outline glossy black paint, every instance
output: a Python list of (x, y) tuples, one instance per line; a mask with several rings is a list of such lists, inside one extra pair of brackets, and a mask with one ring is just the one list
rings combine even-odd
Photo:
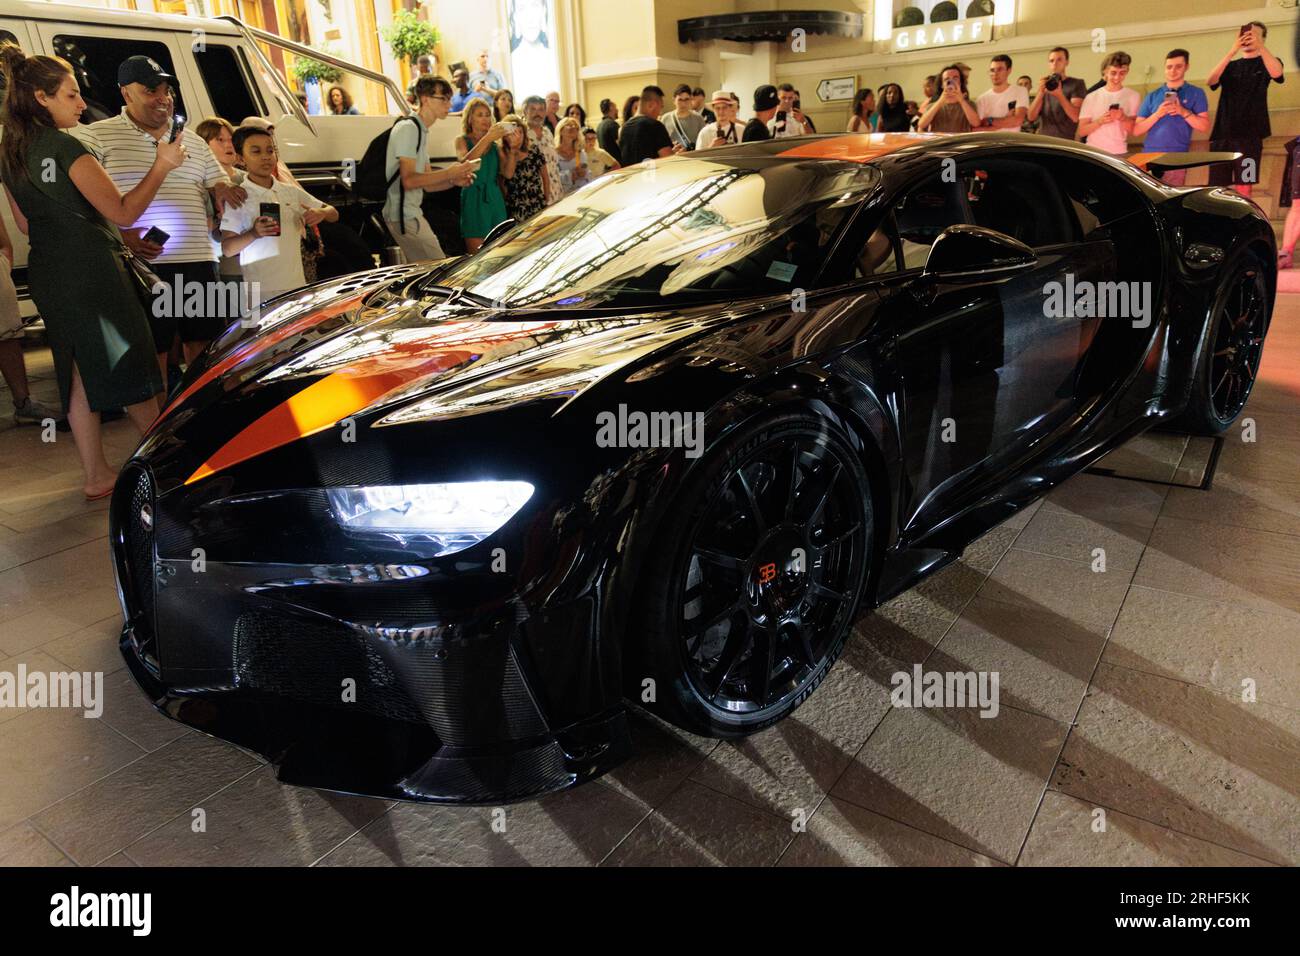
[[(761, 410), (784, 405), (832, 411), (849, 424), (869, 476), (875, 524), (867, 597), (877, 605), (958, 557), (966, 544), (1122, 442), (1184, 409), (1220, 277), (1248, 248), (1274, 263), (1273, 232), (1255, 205), (1225, 190), (1173, 190), (1123, 163), (1076, 144), (998, 134), (935, 139), (874, 159), (882, 180), (847, 219), (826, 258), (829, 273), (944, 160), (1064, 163), (1125, 203), (1124, 228), (1038, 249), (974, 225), (950, 231), (933, 245), (929, 266), (809, 288), (801, 303), (785, 295), (646, 311), (497, 311), (454, 297), (412, 294), (427, 268), (400, 267), (317, 284), (267, 332), (233, 329), (188, 373), (187, 386), (243, 346), (250, 354), (182, 401), (146, 436), (113, 497), (111, 538), (124, 611), (123, 654), (144, 691), (168, 716), (268, 756), (287, 782), (405, 799), (478, 802), (518, 799), (574, 784), (608, 770), (628, 753), (623, 648), (638, 635), (629, 613), (645, 554), (681, 483), (698, 461), (678, 449), (598, 447), (595, 416), (616, 408), (704, 412), (706, 449)], [(521, 513), (478, 546), (450, 555), (363, 544), (339, 530), (325, 502), (324, 487), (475, 480), (529, 480), (537, 489)], [(416, 345), (432, 370), (350, 415), (355, 441), (328, 427), (186, 484), (198, 468), (248, 427), (383, 338)], [(1044, 317), (1044, 285), (1068, 274), (1099, 281), (1138, 277), (1152, 288), (1150, 324)], [(139, 558), (140, 476), (147, 476), (155, 561)], [(408, 424), (381, 424), (388, 415), (441, 395), (441, 412)], [(776, 155), (769, 142), (719, 152), (738, 156)], [(338, 698), (343, 677), (359, 681), (357, 703)], [(949, 419), (959, 422), (953, 442), (935, 441)], [(266, 338), (296, 322), (302, 327), (274, 345)], [(332, 316), (329, 306), (351, 296), (359, 301)], [(1276, 277), (1265, 280), (1270, 310)]]

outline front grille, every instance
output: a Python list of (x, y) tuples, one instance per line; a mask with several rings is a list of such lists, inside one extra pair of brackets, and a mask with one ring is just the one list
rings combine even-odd
[[(121, 511), (118, 518), (126, 568), (122, 584), (129, 621), (132, 625), (136, 650), (142, 661), (157, 674), (160, 666), (157, 641), (155, 610), (156, 563), (155, 534), (157, 519), (153, 483), (147, 470), (137, 468), (128, 474), (129, 494), (121, 494)], [(121, 492), (128, 489), (120, 485)]]
[(418, 639), (393, 639), (379, 634), (362, 632), (341, 623), (316, 622), (259, 610), (242, 615), (235, 626), (234, 667), (237, 685), (324, 706), (358, 709), (368, 714), (429, 726), (445, 745), (473, 746), (527, 739), (545, 733), (547, 728), (527, 687), (513, 649), (503, 636), (477, 635), (467, 638), (422, 637)]

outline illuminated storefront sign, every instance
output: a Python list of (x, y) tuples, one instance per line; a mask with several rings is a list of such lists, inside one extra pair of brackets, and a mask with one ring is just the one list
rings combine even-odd
[(959, 45), (986, 42), (991, 39), (994, 17), (989, 15), (961, 20), (952, 20), (900, 28), (892, 31), (891, 52), (903, 52), (918, 49)]

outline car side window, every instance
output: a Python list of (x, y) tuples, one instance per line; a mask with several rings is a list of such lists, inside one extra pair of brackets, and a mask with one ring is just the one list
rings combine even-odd
[(193, 50), (194, 59), (217, 115), (238, 126), (246, 116), (265, 115), (264, 105), (254, 100), (253, 88), (240, 66), (231, 47), (209, 41), (204, 48)]
[(1072, 211), (1068, 209), (1050, 171), (1034, 157), (997, 157), (971, 161), (958, 167), (958, 178), (964, 185), (974, 224), (997, 231), (1020, 241), (1033, 248), (1076, 242), (1079, 237), (1078, 223)]
[(1051, 156), (1044, 159), (1043, 163), (1049, 174), (1064, 195), (1079, 224), (1082, 239), (1109, 238), (1108, 227), (1113, 223), (1145, 208), (1141, 194), (1136, 188), (1124, 182), (1110, 170), (1095, 163), (1073, 157)]
[[(146, 55), (158, 62), (166, 73), (176, 75), (170, 52), (165, 44), (133, 38), (129, 39), (112, 37), (67, 35), (53, 37), (53, 52), (71, 64), (87, 108), (82, 114), (80, 123), (87, 124), (118, 115), (124, 104), (117, 81), (118, 65), (132, 55)], [(187, 115), (178, 85), (173, 82), (174, 110), (177, 115)]]
[(908, 193), (893, 212), (902, 251), (903, 269), (908, 270), (924, 266), (932, 245), (943, 231), (954, 225), (971, 222), (965, 187), (960, 181), (946, 182), (942, 176), (937, 176)]

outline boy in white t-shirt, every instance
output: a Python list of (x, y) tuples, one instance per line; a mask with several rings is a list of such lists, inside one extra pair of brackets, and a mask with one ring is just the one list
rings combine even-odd
[(1142, 99), (1141, 95), (1135, 90), (1125, 88), (1123, 84), (1129, 72), (1130, 57), (1127, 53), (1117, 52), (1109, 55), (1103, 63), (1103, 74), (1106, 84), (1086, 96), (1080, 108), (1077, 136), (1088, 144), (1115, 155), (1125, 155), (1128, 150), (1127, 140), (1133, 129)]
[[(227, 204), (221, 220), (222, 250), (226, 256), (239, 255), (244, 281), (261, 285), (254, 297), (260, 302), (306, 284), (302, 261), (301, 243), (302, 227), (310, 227), (322, 221), (337, 222), (339, 211), (297, 187), (274, 178), (278, 157), (273, 136), (260, 128), (241, 127), (233, 135), (233, 147), (243, 161), (248, 175), (242, 184), (248, 197), (238, 209)], [(261, 213), (264, 203), (278, 206), (279, 220)]]

